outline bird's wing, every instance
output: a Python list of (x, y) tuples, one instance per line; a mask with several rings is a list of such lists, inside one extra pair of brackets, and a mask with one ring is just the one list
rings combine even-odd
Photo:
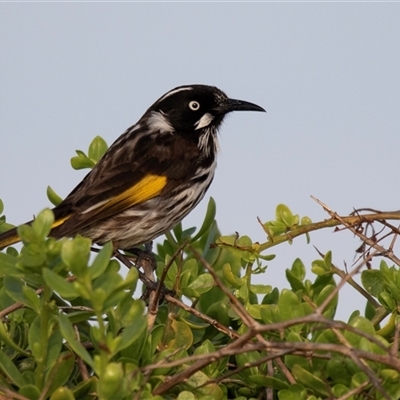
[(84, 228), (98, 221), (120, 213), (134, 206), (159, 196), (168, 184), (168, 190), (173, 190), (174, 186), (179, 184), (195, 173), (199, 156), (199, 149), (194, 141), (190, 142), (178, 136), (167, 136), (155, 146), (153, 142), (145, 139), (137, 143), (134, 151), (124, 153), (124, 161), (115, 157), (115, 151), (106, 153), (105, 155), (94, 168), (54, 211), (56, 221), (52, 233), (58, 237), (74, 235)]
[[(119, 213), (129, 208), (158, 196), (166, 185), (168, 180), (167, 175), (147, 172), (149, 168), (144, 171), (137, 169), (132, 169), (132, 165), (118, 166), (118, 171), (112, 169), (103, 174), (98, 170), (92, 170), (83, 180), (65, 199), (61, 204), (53, 209), (55, 218), (51, 234), (57, 237), (68, 236), (73, 236), (85, 227), (97, 221)], [(16, 227), (0, 235), (0, 249), (20, 241)], [(26, 224), (32, 224), (32, 220)]]
[(57, 232), (57, 236), (66, 236), (75, 234), (81, 229), (97, 221), (117, 214), (137, 205), (160, 195), (167, 183), (167, 176), (160, 173), (149, 172), (149, 168), (136, 169), (131, 165), (126, 164), (124, 165), (119, 165), (117, 171), (110, 169), (103, 176), (97, 171), (93, 170), (81, 183), (59, 206), (54, 209), (56, 219), (52, 229), (58, 228), (53, 233)]

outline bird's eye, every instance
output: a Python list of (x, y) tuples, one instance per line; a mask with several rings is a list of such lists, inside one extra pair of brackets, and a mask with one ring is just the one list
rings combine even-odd
[(199, 110), (200, 106), (200, 103), (196, 101), (192, 101), (189, 103), (189, 107), (192, 111), (196, 111)]

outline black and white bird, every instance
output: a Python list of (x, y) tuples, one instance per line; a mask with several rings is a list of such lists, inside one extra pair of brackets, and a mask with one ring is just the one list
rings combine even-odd
[[(266, 111), (259, 106), (245, 101), (231, 99), (217, 87), (202, 85), (186, 85), (172, 89), (161, 97), (148, 109), (137, 123), (126, 130), (111, 146), (95, 166), (66, 198), (63, 202), (53, 209), (55, 220), (50, 236), (57, 238), (74, 236), (78, 234), (88, 237), (95, 243), (102, 244), (111, 240), (115, 248), (128, 249), (152, 240), (178, 224), (199, 202), (203, 198), (213, 179), (217, 163), (218, 139), (217, 133), (225, 116), (232, 111)], [(19, 241), (17, 230), (13, 229), (0, 235), (0, 249)]]

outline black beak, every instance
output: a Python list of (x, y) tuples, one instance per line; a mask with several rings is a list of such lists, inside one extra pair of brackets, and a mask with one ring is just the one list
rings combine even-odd
[(226, 103), (222, 106), (221, 105), (220, 109), (222, 112), (226, 113), (234, 111), (254, 111), (267, 112), (263, 108), (253, 103), (252, 103), (245, 101), (233, 99), (228, 99)]

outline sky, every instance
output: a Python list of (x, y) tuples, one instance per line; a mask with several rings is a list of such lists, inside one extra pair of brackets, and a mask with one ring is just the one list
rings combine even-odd
[[(196, 83), (215, 85), (232, 97), (253, 102), (265, 108), (268, 113), (233, 113), (226, 118), (220, 133), (220, 152), (216, 177), (204, 200), (184, 221), (184, 227), (200, 226), (210, 195), (217, 201), (217, 220), (223, 234), (238, 232), (260, 242), (267, 240), (256, 219), (273, 220), (278, 203), (287, 204), (294, 213), (319, 221), (329, 217), (309, 196), (314, 195), (343, 216), (355, 208), (370, 207), (382, 210), (400, 210), (399, 190), (400, 96), (400, 4), (375, 2), (219, 3), (0, 3), (0, 194), (8, 221), (15, 224), (23, 223), (50, 204), (46, 196), (47, 184), (64, 198), (86, 174), (72, 170), (69, 161), (77, 148), (86, 151), (92, 139), (99, 134), (110, 144), (128, 127), (134, 124), (154, 101), (175, 86)], [(299, 256), (311, 270), (311, 261), (318, 258), (314, 245), (322, 252), (333, 250), (333, 262), (339, 267), (351, 267), (359, 241), (348, 232), (336, 233), (326, 230), (311, 235), (311, 244), (307, 245), (304, 238), (295, 239), (293, 246), (283, 245), (270, 252), (277, 255), (260, 281), (282, 288), (289, 287), (284, 270)], [(347, 312), (364, 307), (364, 302), (354, 290), (344, 290), (338, 315), (346, 319)]]

